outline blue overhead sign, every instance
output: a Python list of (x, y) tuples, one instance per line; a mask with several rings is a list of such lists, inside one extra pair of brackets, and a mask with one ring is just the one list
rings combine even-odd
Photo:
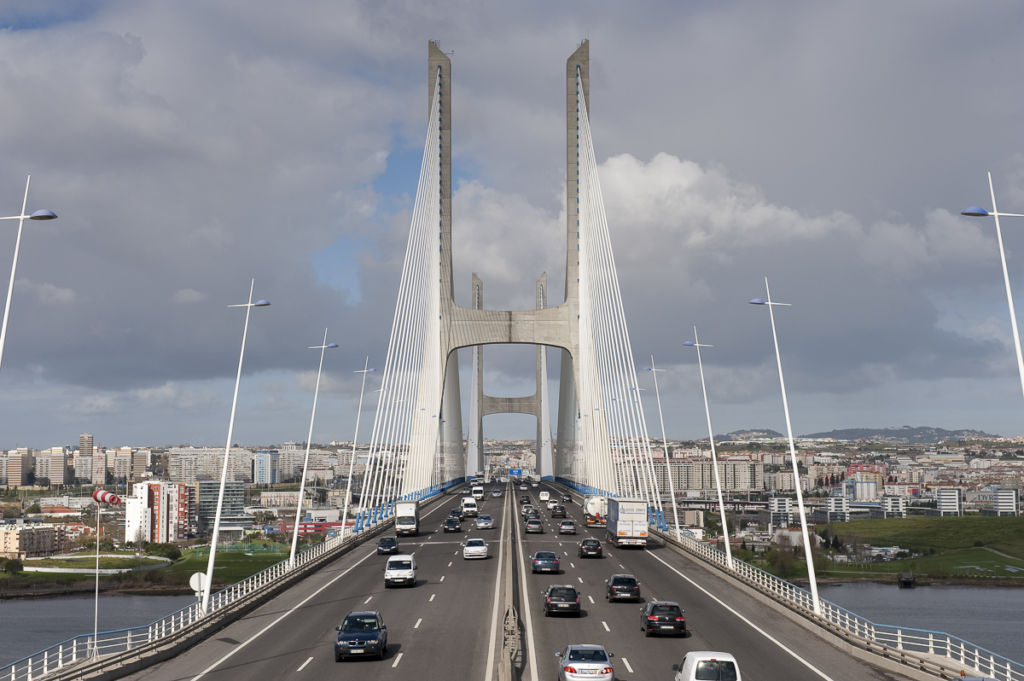
[(512, 476), (522, 476), (522, 469), (510, 469), (509, 474)]

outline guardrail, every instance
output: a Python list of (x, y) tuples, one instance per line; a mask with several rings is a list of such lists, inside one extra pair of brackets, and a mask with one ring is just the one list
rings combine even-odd
[(907, 655), (928, 656), (936, 666), (958, 666), (1000, 681), (1024, 681), (1024, 664), (988, 650), (948, 633), (876, 623), (819, 597), (821, 616), (814, 614), (811, 594), (804, 589), (734, 557), (731, 570), (725, 552), (684, 534), (678, 540), (669, 533), (653, 530), (661, 539), (675, 545), (748, 584), (808, 618), (845, 637), (857, 639), (869, 650), (907, 663)]
[[(101, 632), (94, 638), (91, 633), (73, 637), (0, 668), (0, 681), (31, 681), (46, 677), (58, 679), (63, 677), (86, 678), (103, 674), (111, 665), (119, 665), (124, 657), (135, 659), (145, 654), (155, 654), (171, 640), (193, 640), (197, 628), (205, 629), (220, 625), (225, 616), (244, 610), (259, 596), (271, 593), (308, 572), (313, 566), (337, 553), (363, 541), (391, 523), (393, 519), (385, 517), (372, 526), (365, 526), (357, 533), (347, 533), (343, 542), (335, 536), (295, 554), (295, 566), (289, 567), (286, 559), (211, 595), (208, 614), (203, 615), (198, 602), (146, 625)], [(444, 491), (439, 490), (435, 498)]]

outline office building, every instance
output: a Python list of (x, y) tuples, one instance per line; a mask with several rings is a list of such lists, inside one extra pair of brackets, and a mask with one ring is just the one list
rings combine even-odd
[(942, 488), (937, 491), (937, 509), (940, 516), (958, 516), (962, 515), (962, 507), (961, 490), (958, 488)]
[(884, 495), (881, 500), (881, 509), (884, 518), (907, 518), (907, 500), (905, 496), (889, 495)]
[(1016, 516), (1020, 515), (1020, 492), (1016, 489), (1000, 489), (995, 492), (995, 514), (999, 516)]

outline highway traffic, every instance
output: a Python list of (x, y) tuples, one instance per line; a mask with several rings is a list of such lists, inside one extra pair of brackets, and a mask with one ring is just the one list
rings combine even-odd
[[(560, 663), (555, 653), (576, 642), (600, 644), (612, 653), (615, 679), (673, 679), (673, 668), (688, 650), (721, 650), (735, 655), (744, 679), (758, 681), (908, 679), (869, 665), (828, 644), (685, 555), (656, 543), (645, 549), (620, 549), (607, 545), (602, 528), (587, 528), (579, 505), (566, 502), (567, 518), (576, 521), (577, 534), (558, 534), (562, 518), (554, 518), (537, 496), (545, 488), (558, 500), (564, 490), (549, 484), (523, 491), (502, 484), (500, 498), (488, 487), (479, 511), (495, 518), (495, 529), (476, 530), (473, 517), (464, 519), (461, 532), (443, 532), (440, 525), (460, 503), (460, 493), (423, 509), (418, 536), (398, 538), (400, 552), (413, 554), (417, 565), (416, 586), (384, 588), (384, 567), (388, 556), (376, 554), (377, 539), (370, 540), (201, 643), (171, 659), (128, 677), (147, 681), (261, 679), (465, 679), (495, 681), (503, 644), (505, 611), (501, 585), (502, 567), (511, 560), (520, 622), (520, 653), (514, 660), (516, 674), (527, 681), (556, 679)], [(388, 649), (383, 658), (335, 661), (336, 627), (353, 611), (378, 611), (387, 627)], [(687, 636), (647, 636), (640, 630), (643, 603), (654, 600), (676, 601), (685, 611)], [(580, 616), (546, 616), (543, 597), (550, 585), (572, 585), (580, 595)], [(611, 602), (605, 599), (610, 574), (632, 574), (640, 583), (640, 602)], [(527, 495), (539, 511), (544, 533), (525, 534), (520, 495)], [(538, 551), (555, 552), (560, 561), (560, 573), (532, 573), (530, 558)], [(469, 537), (487, 541), (489, 557), (483, 560), (464, 560), (462, 546)], [(603, 557), (579, 558), (579, 541), (594, 537), (602, 543)]]

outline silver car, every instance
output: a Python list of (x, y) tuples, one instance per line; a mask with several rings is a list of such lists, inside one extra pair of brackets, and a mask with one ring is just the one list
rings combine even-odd
[(606, 651), (603, 646), (594, 644), (571, 644), (563, 651), (554, 653), (559, 658), (558, 677), (559, 681), (614, 681), (614, 671), (611, 662), (612, 653)]
[(493, 529), (495, 525), (492, 516), (485, 514), (478, 516), (475, 522), (476, 529), (480, 530), (483, 529)]

